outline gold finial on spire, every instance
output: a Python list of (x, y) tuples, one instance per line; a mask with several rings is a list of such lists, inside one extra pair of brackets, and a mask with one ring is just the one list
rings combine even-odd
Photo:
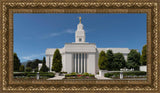
[(81, 22), (81, 15), (79, 18), (80, 24)]

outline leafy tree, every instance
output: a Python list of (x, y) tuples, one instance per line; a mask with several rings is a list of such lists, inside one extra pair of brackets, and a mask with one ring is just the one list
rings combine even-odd
[(140, 58), (141, 65), (146, 65), (147, 61), (147, 45), (144, 45), (142, 50), (142, 54)]
[(32, 61), (28, 61), (26, 65), (26, 67), (31, 67)]
[(49, 70), (50, 69), (46, 66), (46, 62), (45, 57), (43, 57), (43, 61), (42, 66), (40, 70), (42, 72), (48, 72)]
[(19, 59), (16, 53), (14, 53), (14, 71), (19, 71), (19, 68), (21, 64)]
[(107, 66), (108, 70), (113, 70), (113, 65), (114, 55), (112, 51), (113, 50), (108, 50), (106, 54), (106, 56), (108, 64)]
[(32, 70), (32, 68), (30, 67), (26, 67), (25, 71), (27, 72), (31, 72)]
[(52, 65), (52, 71), (59, 72), (62, 70), (62, 57), (58, 49), (56, 49), (53, 56)]
[(127, 68), (135, 68), (133, 69), (138, 70), (140, 65), (140, 53), (139, 53), (135, 50), (132, 49), (128, 55), (127, 60)]
[(25, 68), (24, 69), (24, 65), (21, 65), (19, 68), (20, 73), (21, 72), (24, 72)]
[(38, 59), (37, 59), (33, 60), (33, 61), (31, 65), (31, 68), (34, 69), (36, 69), (37, 68), (39, 63), (42, 63), (42, 61)]
[(34, 60), (27, 61), (29, 62), (27, 63), (26, 67), (32, 67), (30, 68), (34, 69), (38, 68), (38, 64), (43, 62), (41, 61), (43, 60), (36, 59)]
[(101, 51), (99, 55), (99, 59), (98, 64), (100, 70), (104, 70), (108, 69), (107, 66), (108, 64), (106, 56), (104, 51)]
[(113, 66), (113, 70), (120, 70), (120, 69), (125, 67), (126, 64), (124, 63), (126, 63), (124, 57), (122, 53), (115, 53), (114, 56), (113, 63), (112, 68)]

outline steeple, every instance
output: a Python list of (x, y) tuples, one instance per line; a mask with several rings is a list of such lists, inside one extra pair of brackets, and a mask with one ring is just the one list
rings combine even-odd
[(81, 23), (81, 18), (80, 16), (79, 19), (80, 22), (78, 23)]
[(77, 29), (75, 35), (75, 42), (78, 43), (85, 43), (85, 32), (83, 28), (83, 24), (81, 22), (81, 17), (79, 17), (79, 24), (77, 25)]

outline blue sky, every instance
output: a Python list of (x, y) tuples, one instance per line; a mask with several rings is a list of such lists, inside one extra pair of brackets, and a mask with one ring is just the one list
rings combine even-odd
[(63, 47), (65, 43), (70, 43), (75, 41), (75, 32), (77, 28), (77, 23), (78, 25), (79, 21), (78, 17), (81, 16), (82, 18), (82, 24), (84, 25), (84, 29), (86, 32), (86, 42), (95, 43), (97, 47), (102, 48), (122, 48), (137, 49), (141, 52), (142, 48), (146, 43), (146, 18), (147, 14), (120, 14), (116, 13), (118, 14), (14, 14), (14, 52), (16, 52), (22, 63), (23, 62), (28, 60), (32, 60), (38, 58), (38, 59), (42, 59), (45, 54), (45, 50), (48, 48), (61, 48)]

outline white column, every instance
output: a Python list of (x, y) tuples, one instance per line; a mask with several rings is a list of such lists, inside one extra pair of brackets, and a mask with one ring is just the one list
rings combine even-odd
[(75, 59), (75, 73), (76, 71), (76, 64), (77, 66), (76, 61), (76, 53), (74, 54), (75, 58), (74, 61)]
[(85, 69), (86, 67), (85, 66), (86, 62), (85, 57), (86, 53), (84, 53), (84, 72), (86, 72)]
[(84, 69), (84, 52), (83, 55), (83, 74), (85, 72)]
[(80, 72), (79, 69), (79, 52), (78, 55), (78, 74)]
[(83, 73), (82, 70), (83, 68), (82, 63), (83, 59), (82, 56), (82, 52), (81, 55), (81, 73)]
[(51, 73), (52, 69), (52, 63), (51, 65), (52, 61), (51, 63), (51, 57), (49, 55), (49, 68)]
[(86, 52), (85, 59), (85, 72), (87, 72), (87, 54)]

